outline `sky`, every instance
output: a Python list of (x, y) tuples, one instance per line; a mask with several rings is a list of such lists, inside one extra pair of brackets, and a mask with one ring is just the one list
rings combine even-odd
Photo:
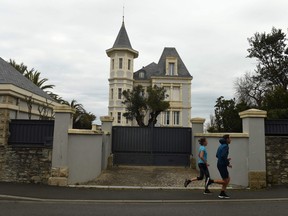
[(288, 24), (288, 0), (204, 0), (200, 1), (190, 0), (61, 0), (0, 0), (0, 57), (7, 61), (12, 58), (17, 64), (24, 63), (29, 69), (33, 68), (41, 73), (41, 78), (48, 78), (47, 84), (56, 85), (52, 91), (68, 101), (75, 100), (83, 105), (86, 110), (97, 116), (96, 124), (100, 122), (100, 116), (108, 115), (108, 104), (110, 59), (106, 54), (106, 50), (112, 47), (122, 24), (123, 6), (125, 25), (132, 47), (139, 52), (139, 57), (134, 60), (134, 72), (153, 62), (157, 63), (165, 47), (175, 47), (188, 70), (193, 77), (191, 91), (192, 118), (198, 117), (205, 118), (207, 122), (214, 113), (214, 108), (217, 98), (223, 95), (225, 99), (232, 99), (235, 95), (234, 81), (248, 72), (252, 72), (256, 67), (256, 60), (247, 58), (249, 45), (248, 41), (256, 32), (263, 33), (270, 33), (273, 26), (287, 34)]

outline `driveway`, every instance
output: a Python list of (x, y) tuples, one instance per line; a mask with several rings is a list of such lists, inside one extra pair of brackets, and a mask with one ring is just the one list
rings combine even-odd
[[(99, 177), (93, 181), (86, 183), (89, 185), (107, 186), (111, 186), (138, 187), (150, 187), (173, 188), (184, 188), (183, 184), (186, 178), (194, 177), (198, 175), (198, 171), (194, 169), (181, 167), (164, 167), (142, 166), (115, 166), (103, 171)], [(203, 189), (204, 185), (204, 180), (202, 181), (197, 181), (192, 183), (187, 187), (199, 188)], [(219, 185), (215, 185), (211, 187), (219, 187)]]

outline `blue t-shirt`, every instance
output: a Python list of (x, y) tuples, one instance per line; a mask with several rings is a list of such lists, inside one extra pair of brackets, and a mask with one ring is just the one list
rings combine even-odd
[[(200, 156), (200, 154), (203, 150), (204, 153), (204, 156), (203, 156), (206, 161), (207, 161), (207, 152), (205, 146), (202, 146), (202, 144), (199, 148), (198, 154), (199, 152), (198, 156)], [(198, 163), (202, 163), (205, 164), (205, 162), (199, 157)]]

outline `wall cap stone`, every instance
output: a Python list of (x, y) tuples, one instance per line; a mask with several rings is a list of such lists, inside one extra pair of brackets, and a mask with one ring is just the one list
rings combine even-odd
[(267, 116), (267, 111), (265, 111), (257, 109), (248, 109), (250, 110), (243, 111), (239, 113), (240, 118), (266, 118)]
[(229, 137), (240, 138), (249, 138), (249, 133), (195, 133), (194, 136), (197, 137), (218, 137), (220, 138), (224, 136), (222, 135), (228, 134), (231, 136)]
[(59, 106), (55, 106), (54, 108), (54, 112), (57, 113), (70, 113), (74, 114), (76, 111), (75, 109), (70, 107), (70, 106), (65, 105), (61, 105)]
[(206, 119), (205, 118), (195, 117), (196, 118), (193, 118), (189, 121), (193, 124), (194, 122), (194, 124), (196, 123), (200, 124), (198, 123), (203, 124), (204, 123)]
[(98, 130), (99, 131), (94, 130), (82, 129), (68, 129), (68, 134), (77, 134), (82, 135), (80, 134), (84, 135), (88, 135), (101, 134), (102, 136), (103, 132)]
[(113, 122), (114, 118), (110, 116), (101, 116), (100, 118), (101, 122)]

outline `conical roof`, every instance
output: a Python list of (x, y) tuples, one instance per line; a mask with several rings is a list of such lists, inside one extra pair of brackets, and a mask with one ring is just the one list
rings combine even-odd
[(134, 50), (131, 45), (127, 32), (125, 26), (124, 22), (123, 20), (122, 25), (115, 41), (112, 48), (106, 50), (107, 55), (110, 56), (110, 54), (114, 51), (124, 50), (129, 51), (133, 53), (135, 58), (139, 57), (138, 56), (138, 51)]
[(122, 25), (119, 32), (117, 37), (112, 48), (127, 48), (132, 49), (132, 47), (126, 30), (125, 25), (123, 20)]

